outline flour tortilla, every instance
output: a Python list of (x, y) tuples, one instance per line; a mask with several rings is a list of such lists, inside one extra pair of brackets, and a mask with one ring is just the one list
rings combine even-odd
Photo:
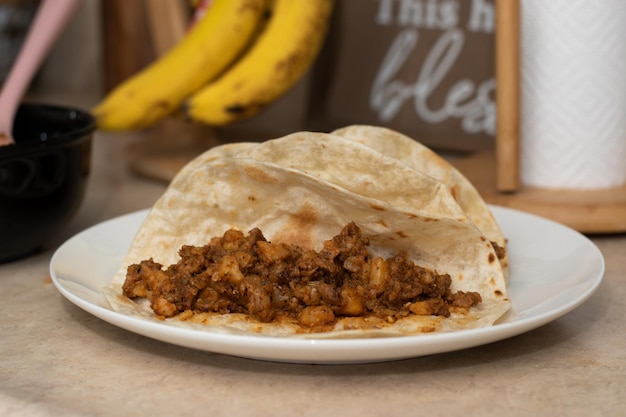
[[(411, 316), (391, 324), (372, 318), (347, 318), (338, 320), (334, 332), (309, 334), (304, 337), (361, 337), (394, 336), (466, 329), (491, 325), (510, 308), (502, 266), (496, 260), (493, 248), (479, 229), (472, 224), (450, 198), (442, 197), (435, 201), (424, 198), (423, 207), (416, 206), (394, 205), (395, 197), (386, 200), (359, 193), (359, 187), (347, 188), (326, 178), (297, 169), (243, 155), (243, 151), (253, 154), (258, 145), (242, 145), (240, 150), (228, 147), (206, 152), (184, 168), (153, 207), (139, 230), (121, 267), (104, 293), (114, 310), (158, 321), (146, 303), (131, 301), (121, 295), (121, 286), (125, 279), (127, 265), (151, 258), (166, 266), (178, 261), (178, 249), (184, 245), (205, 245), (211, 237), (222, 235), (229, 227), (247, 231), (258, 226), (270, 241), (295, 244), (304, 248), (319, 250), (323, 241), (337, 234), (344, 225), (354, 220), (371, 242), (370, 249), (373, 255), (387, 257), (402, 251), (419, 265), (452, 275), (452, 291), (478, 291), (484, 301), (468, 313), (447, 318), (428, 316)], [(294, 323), (261, 323), (248, 316), (236, 314), (197, 314), (188, 320), (166, 319), (169, 324), (221, 332), (299, 337), (301, 329)], [(407, 175), (421, 187), (419, 177), (432, 188), (439, 184), (407, 170)], [(374, 162), (391, 164), (377, 152)]]
[(297, 132), (284, 137), (241, 149), (235, 155), (239, 158), (250, 158), (273, 163), (283, 167), (300, 171), (343, 188), (358, 195), (379, 199), (397, 208), (419, 208), (420, 214), (427, 216), (452, 218), (462, 223), (471, 224), (470, 220), (442, 182), (372, 148), (336, 135), (314, 132)]
[[(336, 130), (329, 134), (314, 132), (299, 132), (262, 143), (247, 142), (226, 144), (210, 149), (193, 160), (180, 171), (176, 178), (184, 177), (188, 172), (203, 164), (220, 158), (242, 156), (276, 163), (282, 166), (301, 170), (332, 182), (339, 176), (349, 179), (342, 184), (351, 184), (362, 187), (356, 193), (367, 193), (367, 187), (402, 187), (402, 194), (409, 197), (422, 194), (426, 188), (429, 195), (422, 199), (454, 199), (465, 216), (490, 240), (506, 249), (506, 239), (486, 203), (468, 179), (448, 162), (429, 148), (409, 137), (391, 129), (366, 125), (351, 125)], [(416, 171), (421, 177), (422, 185), (417, 189), (412, 185), (405, 184), (406, 167)], [(346, 141), (362, 145), (383, 156), (379, 161), (380, 155), (374, 156), (359, 148), (350, 147)], [(508, 261), (506, 257), (500, 261), (506, 275), (508, 269)], [(440, 191), (440, 187), (447, 187), (446, 195)], [(337, 137), (345, 139), (344, 143), (337, 141)], [(449, 201), (445, 204), (449, 208), (453, 206)], [(371, 190), (375, 194), (380, 190)], [(397, 167), (403, 163), (405, 167)], [(423, 211), (425, 206), (419, 205)], [(389, 162), (392, 158), (396, 163)]]

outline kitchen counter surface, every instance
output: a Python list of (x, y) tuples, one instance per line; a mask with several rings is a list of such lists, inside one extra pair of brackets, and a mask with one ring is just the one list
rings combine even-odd
[(192, 350), (152, 340), (112, 326), (69, 303), (54, 287), (47, 272), (53, 249), (80, 230), (115, 216), (151, 206), (165, 189), (164, 183), (132, 175), (127, 168), (127, 147), (139, 139), (130, 135), (95, 134), (93, 170), (87, 196), (77, 216), (64, 232), (41, 253), (0, 266), (0, 416), (214, 416), (227, 415), (318, 416), (324, 414), (342, 416), (478, 415), (483, 416), (617, 416), (626, 414), (626, 234), (590, 236), (606, 258), (605, 280), (590, 300), (572, 312), (540, 328), (512, 338), (471, 349), (387, 363), (355, 365), (301, 365), (264, 362)]

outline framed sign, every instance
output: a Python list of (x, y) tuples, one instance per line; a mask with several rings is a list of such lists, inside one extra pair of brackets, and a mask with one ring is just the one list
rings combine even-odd
[(493, 146), (495, 130), (494, 30), (495, 11), (493, 0), (341, 0), (336, 2), (334, 21), (326, 46), (315, 70), (310, 111), (313, 125), (320, 130), (330, 130), (336, 127), (354, 123), (372, 124), (390, 127), (408, 135), (435, 149), (467, 151), (485, 149)]

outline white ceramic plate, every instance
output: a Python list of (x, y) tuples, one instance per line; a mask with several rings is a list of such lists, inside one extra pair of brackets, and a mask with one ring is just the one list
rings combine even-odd
[(511, 337), (541, 326), (571, 311), (589, 298), (600, 284), (604, 273), (604, 261), (601, 253), (595, 245), (583, 235), (562, 225), (536, 216), (500, 207), (491, 207), (509, 242), (510, 278), (510, 297), (514, 306), (500, 323), (491, 327), (450, 333), (374, 339), (315, 340), (222, 334), (181, 328), (128, 316), (112, 311), (103, 300), (101, 289), (114, 275), (138, 228), (147, 214), (146, 210), (118, 217), (92, 227), (71, 238), (56, 251), (51, 260), (50, 273), (55, 286), (72, 303), (103, 320), (127, 330), (165, 342), (202, 350), (256, 359), (286, 362), (319, 363), (352, 363), (394, 360), (452, 351), (477, 346)]

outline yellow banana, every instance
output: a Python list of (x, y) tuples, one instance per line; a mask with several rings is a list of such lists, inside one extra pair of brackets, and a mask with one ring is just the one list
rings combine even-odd
[(232, 64), (249, 45), (250, 41), (257, 35), (257, 28), (265, 17), (268, 0), (215, 0), (202, 18), (178, 44), (156, 61), (118, 86), (109, 94), (93, 110), (98, 128), (104, 130), (127, 130), (140, 129), (148, 126), (179, 109), (185, 98), (205, 84), (219, 76), (228, 66)]
[(276, 0), (274, 6), (272, 15), (265, 29), (246, 54), (218, 79), (193, 94), (185, 103), (185, 110), (188, 118), (211, 125), (223, 125), (252, 116), (285, 92), (299, 80), (313, 63), (325, 39), (333, 6), (333, 0)]

